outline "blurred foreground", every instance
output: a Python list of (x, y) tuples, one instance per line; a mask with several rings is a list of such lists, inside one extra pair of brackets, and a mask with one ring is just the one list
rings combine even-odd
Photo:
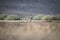
[(60, 40), (60, 22), (0, 22), (0, 40)]

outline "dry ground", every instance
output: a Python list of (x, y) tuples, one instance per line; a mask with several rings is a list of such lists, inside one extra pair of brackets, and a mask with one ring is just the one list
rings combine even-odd
[(60, 24), (59, 26), (60, 23), (1, 23), (0, 21), (0, 40), (60, 40)]

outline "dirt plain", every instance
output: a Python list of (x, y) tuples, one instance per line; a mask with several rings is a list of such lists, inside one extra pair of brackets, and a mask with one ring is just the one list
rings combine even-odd
[(60, 22), (0, 22), (0, 40), (60, 40)]

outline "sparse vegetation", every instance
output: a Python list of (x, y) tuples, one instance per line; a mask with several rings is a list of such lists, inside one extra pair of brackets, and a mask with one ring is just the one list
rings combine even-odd
[(9, 15), (3, 20), (20, 20), (20, 18), (18, 16), (14, 15)]
[(7, 15), (3, 14), (1, 15), (0, 16), (0, 20), (21, 20), (21, 18), (15, 15)]
[(52, 15), (36, 15), (38, 16), (34, 16), (33, 19), (34, 20), (44, 20), (50, 22), (58, 20), (60, 20), (60, 16), (56, 15), (58, 16)]
[(1, 15), (0, 16), (0, 20), (4, 20), (7, 16), (8, 15), (3, 14)]
[(49, 21), (50, 23), (53, 19), (54, 21), (54, 16), (50, 16), (48, 15), (43, 17), (42, 16), (41, 20)]
[[(57, 15), (47, 15), (41, 14), (33, 17), (31, 17), (31, 20), (44, 20), (50, 22), (58, 20), (60, 20), (60, 14), (59, 16)], [(4, 14), (0, 15), (0, 20), (20, 20), (22, 19), (18, 16), (14, 15), (9, 15)]]
[(36, 16), (35, 16), (31, 19), (36, 20), (42, 20), (40, 19), (46, 15), (41, 14)]

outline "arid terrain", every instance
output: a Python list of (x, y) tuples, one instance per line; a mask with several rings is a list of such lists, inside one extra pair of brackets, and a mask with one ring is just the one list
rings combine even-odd
[(60, 40), (60, 22), (0, 22), (0, 40)]

